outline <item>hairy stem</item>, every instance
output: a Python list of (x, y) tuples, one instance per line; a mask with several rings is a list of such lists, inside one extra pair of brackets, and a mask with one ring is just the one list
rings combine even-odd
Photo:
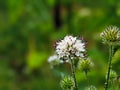
[(72, 76), (74, 80), (74, 84), (75, 84), (74, 90), (78, 90), (76, 79), (75, 72), (75, 65), (74, 60), (71, 59), (71, 64)]
[(108, 90), (109, 82), (110, 72), (112, 65), (111, 63), (114, 51), (114, 47), (111, 45), (109, 45), (109, 57), (108, 68), (107, 77), (105, 85), (105, 90)]

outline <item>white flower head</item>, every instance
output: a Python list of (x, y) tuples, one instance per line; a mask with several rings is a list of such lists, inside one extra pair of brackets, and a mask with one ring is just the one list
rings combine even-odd
[(49, 57), (48, 60), (49, 63), (53, 61), (58, 59), (57, 55), (53, 55)]
[(48, 58), (48, 63), (50, 63), (51, 67), (52, 68), (54, 67), (52, 66), (59, 65), (61, 63), (63, 63), (63, 61), (59, 60), (58, 56), (55, 54), (53, 55)]
[(65, 61), (68, 60), (78, 58), (84, 57), (85, 48), (85, 44), (82, 39), (78, 39), (77, 37), (74, 37), (70, 35), (71, 36), (65, 36), (64, 39), (56, 43), (56, 53), (57, 53), (59, 58)]

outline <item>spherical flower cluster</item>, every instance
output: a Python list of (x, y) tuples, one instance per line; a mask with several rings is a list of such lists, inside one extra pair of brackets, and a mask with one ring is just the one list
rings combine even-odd
[(77, 37), (69, 36), (65, 36), (67, 37), (63, 37), (65, 38), (59, 42), (56, 43), (56, 53), (57, 53), (59, 58), (65, 61), (67, 60), (74, 59), (78, 57), (78, 58), (83, 57), (84, 57), (84, 54), (83, 54), (85, 51), (85, 44), (82, 39), (78, 39)]
[(55, 54), (53, 55), (48, 58), (48, 62), (50, 63), (51, 67), (52, 68), (54, 67), (52, 66), (59, 65), (61, 63), (63, 63), (63, 61), (59, 60), (57, 55)]
[(86, 87), (85, 90), (96, 90), (98, 89), (94, 86), (93, 85)]
[(80, 70), (85, 72), (86, 74), (89, 70), (90, 72), (90, 70), (94, 65), (92, 61), (91, 62), (90, 58), (85, 59), (87, 58), (83, 59), (81, 59), (78, 63), (78, 67)]
[(61, 80), (60, 85), (63, 90), (73, 90), (74, 85), (74, 81), (72, 77), (68, 76), (66, 76), (62, 79), (64, 80)]
[(120, 40), (120, 29), (118, 27), (114, 26), (110, 26), (106, 28), (105, 31), (103, 31), (100, 35), (101, 39), (102, 37), (103, 43), (104, 43), (108, 44), (113, 45), (117, 44)]

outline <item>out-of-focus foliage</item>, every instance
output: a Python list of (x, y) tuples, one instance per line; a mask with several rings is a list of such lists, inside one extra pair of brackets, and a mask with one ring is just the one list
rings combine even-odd
[[(88, 43), (87, 44), (88, 52), (91, 57), (92, 61), (94, 61), (95, 67), (88, 75), (90, 83), (98, 88), (98, 90), (103, 90), (104, 86), (106, 71), (107, 67), (108, 53), (108, 48), (102, 44), (99, 35), (102, 30), (108, 25), (115, 25), (120, 27), (119, 18), (120, 20), (120, 0), (72, 0), (17, 0), (0, 0), (0, 90), (61, 90), (59, 83), (61, 77), (60, 76), (61, 72), (65, 72), (67, 74), (70, 67), (69, 65), (55, 67), (55, 69), (51, 70), (47, 61), (48, 57), (53, 54), (54, 46), (54, 42), (62, 38), (66, 35), (70, 34), (83, 36)], [(118, 72), (120, 68), (119, 65), (120, 63), (118, 58), (120, 53), (118, 45), (113, 62), (113, 68), (117, 72), (118, 76), (120, 73)], [(77, 74), (78, 85), (81, 90), (87, 85), (84, 78), (84, 74), (78, 71)], [(60, 6), (60, 17), (61, 23), (60, 27), (56, 28), (55, 25), (55, 16), (54, 14), (56, 6)]]

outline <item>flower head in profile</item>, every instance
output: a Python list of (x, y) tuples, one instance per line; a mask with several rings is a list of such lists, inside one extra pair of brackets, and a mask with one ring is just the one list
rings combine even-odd
[(108, 44), (113, 45), (117, 44), (120, 40), (120, 29), (118, 27), (114, 26), (110, 26), (106, 28), (100, 35), (100, 36), (102, 39), (103, 43), (104, 43)]
[(82, 71), (86, 73), (91, 70), (91, 69), (94, 65), (92, 61), (91, 62), (90, 58), (86, 58), (84, 59), (85, 58), (81, 59), (78, 63), (78, 68)]
[(57, 55), (55, 54), (51, 56), (48, 58), (48, 63), (50, 63), (52, 69), (55, 65), (59, 65), (59, 64), (64, 62), (60, 60), (59, 60)]
[(84, 57), (85, 48), (85, 44), (82, 39), (75, 37), (71, 36), (68, 36), (64, 37), (64, 39), (56, 43), (56, 53), (57, 53), (59, 58), (65, 61), (68, 60), (77, 58)]

